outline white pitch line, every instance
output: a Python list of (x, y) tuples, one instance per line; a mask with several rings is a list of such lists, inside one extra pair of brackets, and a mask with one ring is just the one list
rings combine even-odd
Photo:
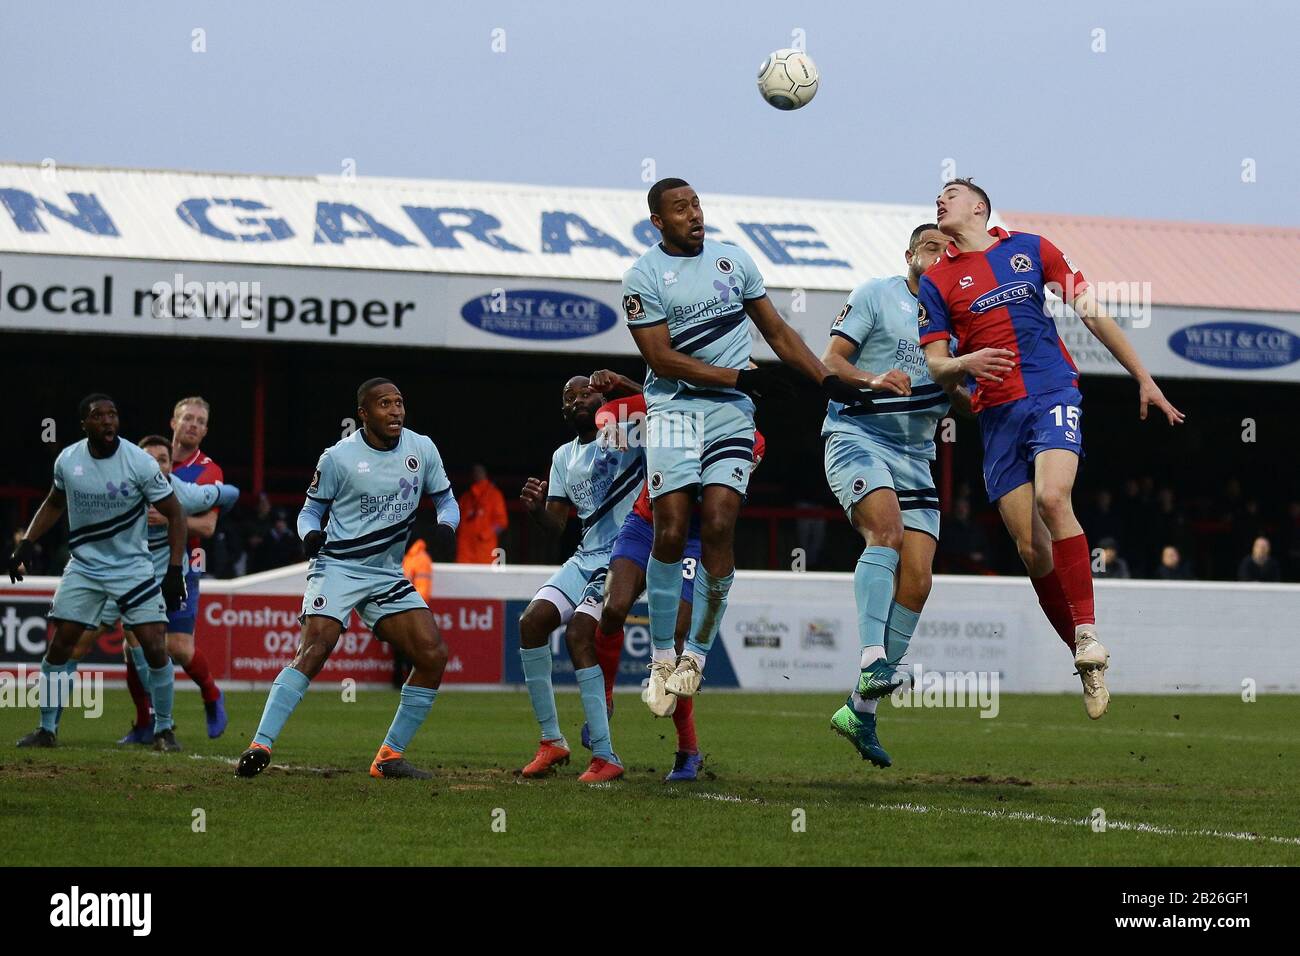
[[(896, 804), (867, 804), (871, 809), (916, 813), (950, 814), (964, 816), (978, 816), (990, 819), (1018, 822), (1034, 822), (1073, 827), (1091, 827), (1090, 818), (1070, 819), (1055, 817), (1028, 811), (1003, 811), (964, 807), (938, 807), (912, 803)], [(1188, 830), (1141, 822), (1137, 823), (1106, 819), (1105, 830), (1148, 833), (1165, 836), (1212, 838), (1300, 846), (1300, 837), (1284, 837), (1263, 835), (1245, 832), (1228, 832), (1209, 829)]]

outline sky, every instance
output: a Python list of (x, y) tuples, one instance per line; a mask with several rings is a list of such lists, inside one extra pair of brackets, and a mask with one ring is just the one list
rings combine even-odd
[[(28, 2), (0, 6), (0, 161), (282, 174), (339, 174), (351, 160), (357, 174), (642, 189), (648, 177), (683, 176), (703, 193), (929, 204), (947, 174), (975, 177), (1000, 209), (1297, 227), (1300, 221), (1300, 4), (1290, 0), (1223, 2), (1116, 0), (1005, 2), (773, 2), (769, 0), (478, 2)], [(756, 70), (769, 51), (801, 42), (819, 67), (822, 87), (807, 108), (786, 114), (764, 104), (755, 87)]]

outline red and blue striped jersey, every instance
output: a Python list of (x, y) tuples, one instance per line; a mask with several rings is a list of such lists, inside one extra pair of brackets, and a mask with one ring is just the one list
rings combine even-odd
[[(224, 477), (223, 472), (219, 465), (199, 449), (196, 449), (193, 455), (184, 461), (173, 461), (172, 475), (182, 481), (198, 485), (223, 483)], [(202, 544), (198, 535), (190, 535), (187, 546), (191, 551)]]
[(955, 337), (957, 356), (988, 348), (1005, 348), (1015, 353), (1016, 368), (999, 383), (970, 381), (971, 403), (974, 412), (1063, 387), (1078, 387), (1078, 372), (1046, 307), (1044, 289), (1050, 283), (1056, 293), (1072, 297), (1088, 287), (1083, 276), (1060, 250), (1044, 237), (994, 228), (988, 233), (999, 241), (981, 252), (963, 252), (951, 243), (941, 258), (921, 277), (918, 298), (919, 341), (923, 348), (927, 343)]

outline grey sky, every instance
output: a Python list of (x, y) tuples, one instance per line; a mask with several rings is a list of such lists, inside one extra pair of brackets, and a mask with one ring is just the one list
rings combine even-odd
[[(350, 156), (361, 174), (641, 188), (642, 160), (653, 157), (659, 175), (682, 175), (707, 192), (929, 203), (946, 157), (990, 190), (996, 207), (1020, 210), (1284, 225), (1300, 224), (1300, 2), (1016, 2), (848, 3), (690, 0), (483, 3), (235, 2), (51, 3), (0, 7), (0, 159), (285, 174), (335, 173)], [(799, 113), (780, 113), (761, 102), (753, 82), (758, 65), (770, 50), (787, 45), (799, 27), (823, 76), (818, 99)], [(191, 53), (192, 29), (205, 29), (207, 53)], [(1257, 182), (1242, 183), (1242, 162), (1255, 160)], [(505, 29), (505, 53), (492, 52), (493, 29)], [(1105, 29), (1105, 53), (1093, 52), (1095, 28)]]

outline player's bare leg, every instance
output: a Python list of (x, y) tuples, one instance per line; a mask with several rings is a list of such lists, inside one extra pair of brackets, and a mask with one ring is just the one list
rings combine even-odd
[(1073, 513), (1070, 496), (1079, 459), (1070, 451), (1054, 449), (1041, 453), (1035, 461), (1035, 481), (1018, 486), (998, 500), (998, 508), (1038, 594), (1041, 606), (1057, 633), (1074, 654), (1084, 690), (1085, 709), (1094, 720), (1105, 714), (1110, 698), (1103, 678), (1109, 655), (1096, 638), (1090, 569), (1084, 533)]
[(742, 501), (740, 493), (726, 485), (706, 485), (702, 491), (700, 505), (700, 529), (701, 555), (695, 581), (691, 628), (682, 654), (673, 673), (664, 684), (666, 692), (680, 698), (692, 698), (700, 686), (706, 656), (717, 633), (726, 605), (727, 597), (734, 574), (734, 532)]
[(258, 728), (252, 742), (241, 756), (237, 766), (237, 775), (248, 777), (256, 776), (270, 764), (271, 749), (291, 714), (300, 702), (310, 682), (321, 670), (337, 644), (342, 632), (342, 624), (333, 618), (321, 615), (310, 615), (305, 618), (301, 639), (293, 660), (277, 677), (268, 696)]
[(667, 681), (673, 676), (678, 658), (674, 645), (674, 634), (682, 583), (682, 561), (685, 551), (694, 496), (692, 490), (681, 489), (658, 496), (653, 502), (654, 543), (646, 571), (647, 600), (649, 609), (652, 650), (649, 681), (642, 698), (656, 717), (670, 716), (677, 705), (677, 697), (667, 692)]
[(1074, 626), (1075, 662), (1083, 687), (1085, 708), (1090, 719), (1099, 719), (1106, 711), (1110, 700), (1104, 677), (1110, 655), (1097, 638), (1091, 570), (1091, 557), (1083, 530), (1072, 509), (1072, 491), (1078, 468), (1078, 455), (1064, 449), (1050, 449), (1039, 454), (1035, 461), (1034, 491), (1037, 511), (1051, 536), (1054, 565), (1070, 606)]
[(429, 779), (433, 774), (411, 766), (403, 757), (411, 739), (427, 717), (435, 700), (448, 661), (448, 651), (431, 612), (424, 609), (411, 609), (382, 618), (375, 626), (375, 635), (390, 645), (412, 663), (412, 670), (401, 692), (399, 707), (387, 734), (370, 768), (371, 777), (390, 779), (395, 778)]
[(562, 624), (560, 609), (548, 600), (535, 598), (526, 608), (519, 621), (521, 658), (524, 664), (525, 680), (534, 714), (541, 728), (542, 738), (534, 758), (520, 771), (522, 775), (530, 777), (545, 776), (554, 772), (555, 768), (569, 763), (570, 749), (559, 727), (553, 688), (550, 675), (549, 650), (545, 654), (544, 672), (530, 673), (530, 652), (547, 648), (551, 633)]

